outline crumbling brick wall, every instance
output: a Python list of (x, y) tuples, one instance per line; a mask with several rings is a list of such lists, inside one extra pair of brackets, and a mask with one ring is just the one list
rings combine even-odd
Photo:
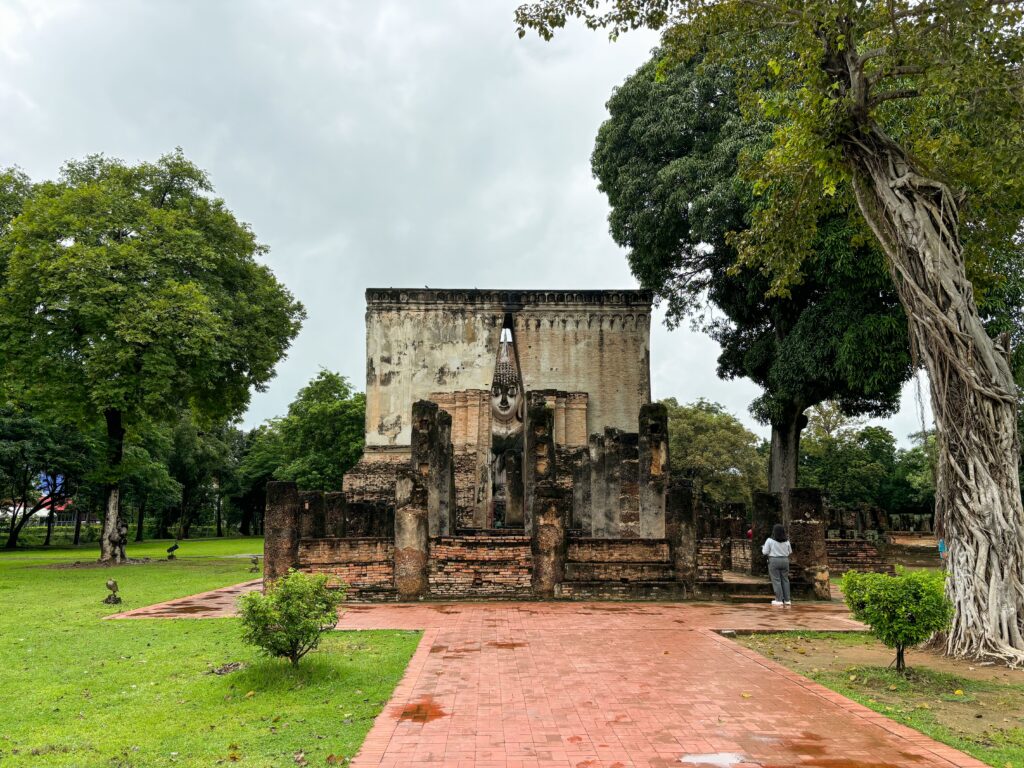
[(894, 573), (894, 561), (885, 544), (859, 539), (826, 539), (826, 545), (830, 576), (840, 576), (848, 570), (863, 572)]
[(353, 601), (389, 599), (394, 596), (393, 579), (393, 542), (387, 538), (333, 538), (329, 539), (302, 539), (299, 543), (299, 569), (309, 573), (329, 575), (329, 584), (336, 585), (342, 582), (348, 585), (348, 599)]
[(455, 536), (431, 539), (428, 576), (431, 596), (437, 598), (520, 598), (532, 596), (531, 581), (532, 577), (531, 564), (530, 539), (523, 536)]

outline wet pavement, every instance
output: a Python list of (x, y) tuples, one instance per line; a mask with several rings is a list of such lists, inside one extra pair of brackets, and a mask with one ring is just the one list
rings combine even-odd
[[(627, 768), (678, 766), (741, 768), (951, 768), (981, 768), (984, 764), (869, 710), (729, 640), (721, 631), (850, 630), (862, 628), (838, 601), (774, 608), (766, 603), (414, 603), (345, 605), (338, 629), (423, 629), (423, 638), (389, 704), (381, 712), (353, 764), (356, 768), (414, 766), (466, 768)], [(259, 587), (259, 580), (123, 613), (111, 618), (199, 618), (232, 616), (238, 595)]]
[(241, 595), (261, 588), (262, 579), (254, 580), (219, 589), (115, 614), (106, 618), (112, 619), (193, 618), (223, 618), (237, 615), (237, 600)]

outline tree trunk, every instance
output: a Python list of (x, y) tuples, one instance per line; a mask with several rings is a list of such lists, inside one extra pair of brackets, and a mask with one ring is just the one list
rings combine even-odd
[(218, 483), (215, 507), (216, 505), (216, 537), (224, 537), (222, 523), (222, 505), (220, 491)]
[(949, 551), (946, 590), (957, 611), (946, 639), (946, 652), (955, 656), (996, 659), (1013, 664), (1024, 664), (1024, 519), (1018, 471), (1017, 392), (1008, 360), (1009, 351), (988, 337), (975, 305), (972, 286), (966, 277), (958, 227), (958, 202), (945, 184), (920, 174), (906, 153), (877, 127), (870, 124), (847, 135), (843, 149), (855, 172), (855, 189), (860, 209), (882, 245), (908, 320), (912, 352), (928, 371), (937, 432), (936, 523)]
[(118, 475), (123, 453), (125, 431), (123, 425), (121, 411), (114, 409), (108, 409), (104, 412), (107, 435), (107, 470), (111, 478), (106, 489), (106, 504), (100, 541), (101, 555), (100, 562), (111, 564), (124, 562), (126, 558), (125, 549), (125, 527), (120, 517), (120, 483)]
[(778, 422), (772, 423), (769, 464), (769, 492), (780, 494), (783, 523), (788, 525), (790, 518), (788, 491), (797, 486), (798, 478), (799, 450), (801, 433), (809, 421), (799, 406), (794, 404), (785, 409)]
[(81, 537), (82, 515), (82, 511), (76, 508), (75, 511), (75, 528), (73, 542), (73, 546), (79, 546)]
[(49, 547), (51, 544), (51, 540), (55, 522), (55, 514), (54, 505), (55, 503), (51, 495), (50, 510), (47, 520), (47, 529), (43, 545), (45, 547)]
[(144, 524), (145, 514), (146, 498), (144, 494), (139, 505), (137, 516), (137, 523), (135, 539), (136, 542), (144, 542)]
[(10, 525), (7, 540), (5, 545), (5, 549), (14, 549), (17, 547), (17, 543), (21, 528), (17, 523), (17, 515), (16, 510), (12, 510), (12, 515), (10, 521)]

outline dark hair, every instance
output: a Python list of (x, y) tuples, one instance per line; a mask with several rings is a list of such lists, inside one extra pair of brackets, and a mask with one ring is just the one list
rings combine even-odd
[(781, 543), (787, 541), (788, 537), (785, 529), (782, 524), (775, 524), (772, 533), (771, 538), (777, 542)]

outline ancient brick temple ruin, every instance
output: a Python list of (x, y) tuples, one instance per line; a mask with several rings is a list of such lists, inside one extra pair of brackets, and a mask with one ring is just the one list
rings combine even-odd
[[(650, 399), (649, 335), (652, 298), (646, 291), (539, 291), (371, 289), (366, 292), (366, 447), (360, 462), (345, 476), (343, 493), (300, 492), (290, 483), (270, 483), (267, 494), (265, 576), (273, 578), (294, 567), (346, 582), (352, 599), (491, 598), (688, 598), (751, 590), (764, 558), (752, 557), (746, 534), (749, 516), (741, 504), (716, 509), (705, 505), (688, 480), (670, 473), (666, 409)], [(785, 506), (768, 494), (753, 505), (754, 541), (790, 509), (796, 580), (823, 597), (828, 591), (828, 554), (820, 493), (801, 489)], [(751, 578), (726, 577), (739, 571)]]

